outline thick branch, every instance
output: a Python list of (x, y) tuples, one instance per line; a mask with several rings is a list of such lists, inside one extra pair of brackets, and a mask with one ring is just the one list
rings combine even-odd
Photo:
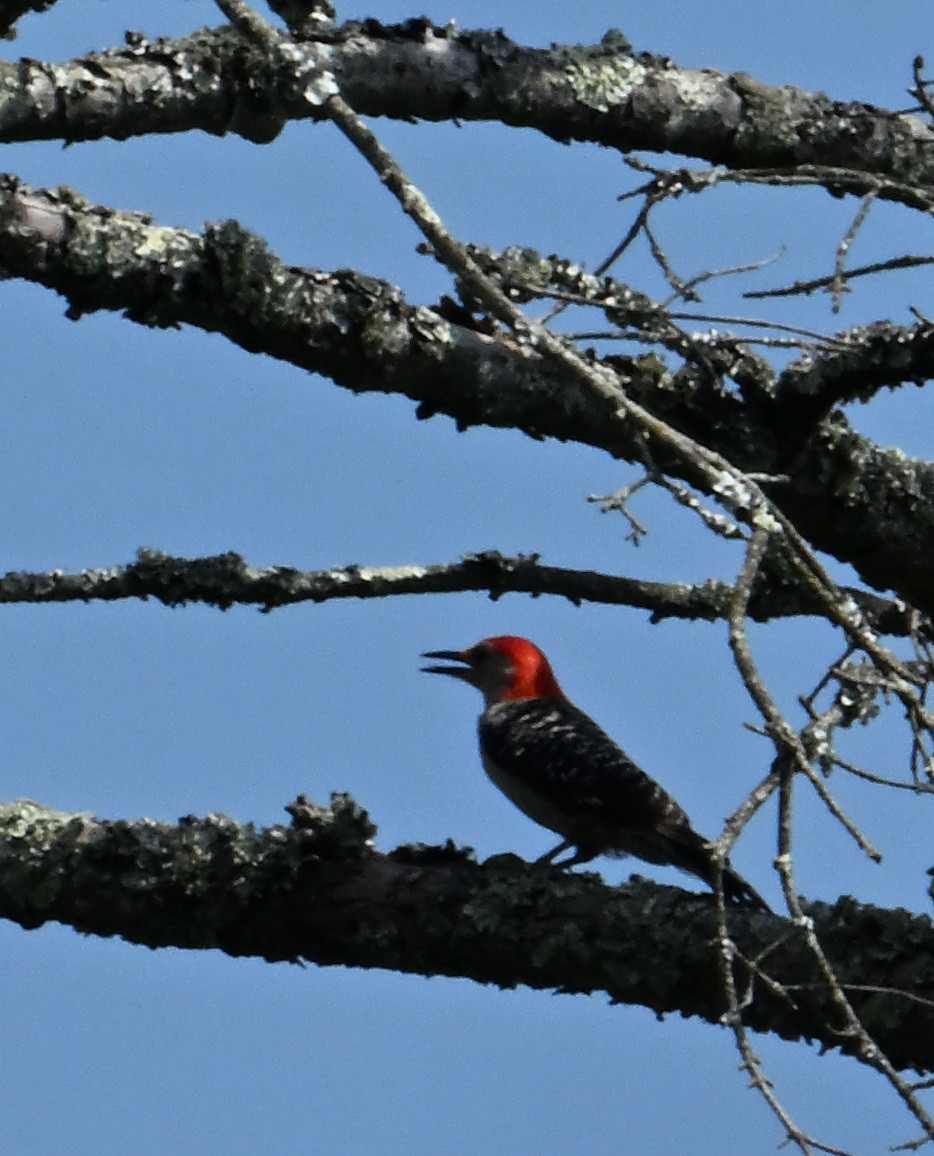
[[(909, 329), (886, 322), (880, 322), (871, 326), (837, 335), (835, 346), (818, 354), (811, 354), (793, 362), (780, 374), (775, 394), (777, 407), (793, 415), (805, 431), (836, 405), (854, 401), (867, 402), (880, 390), (901, 382), (921, 383), (934, 375), (934, 323), (926, 323)], [(849, 349), (843, 345), (844, 339), (850, 342)]]
[(641, 292), (611, 277), (598, 277), (557, 256), (543, 257), (532, 249), (509, 248), (502, 253), (470, 245), (470, 252), (484, 273), (506, 290), (513, 301), (525, 303), (550, 296), (599, 309), (623, 335), (637, 334), (644, 343), (655, 343), (694, 363), (703, 362), (736, 381), (745, 392), (766, 396), (788, 439), (801, 445), (813, 428), (834, 406), (856, 401), (867, 403), (878, 391), (911, 382), (920, 383), (934, 375), (934, 322), (926, 321), (910, 328), (883, 321), (820, 338), (811, 334), (820, 344), (790, 364), (777, 377), (769, 364), (751, 356), (748, 348), (730, 333), (702, 342), (675, 324), (671, 313)]
[[(301, 45), (309, 63), (333, 73), (344, 97), (359, 113), (425, 120), (494, 120), (520, 127), (532, 127), (560, 141), (594, 141), (627, 152), (636, 149), (678, 153), (737, 168), (789, 169), (811, 164), (848, 171), (851, 181), (826, 181), (837, 192), (866, 193), (860, 173), (885, 176), (877, 195), (929, 210), (934, 202), (934, 134), (918, 119), (786, 87), (769, 87), (744, 74), (680, 68), (668, 59), (635, 52), (620, 33), (609, 33), (600, 45), (533, 49), (519, 46), (500, 32), (461, 31), (420, 19), (389, 27), (370, 20), (320, 32)], [(31, 61), (0, 66), (0, 88), (3, 92), (0, 141), (59, 139), (70, 141), (198, 129), (219, 134), (234, 131), (256, 141), (270, 140), (289, 119), (320, 118), (323, 110), (307, 102), (274, 60), (227, 29), (201, 31), (185, 39), (152, 41), (135, 34), (126, 49), (93, 54), (60, 66)]]
[[(72, 318), (96, 309), (119, 310), (140, 323), (156, 326), (192, 325), (223, 334), (250, 352), (262, 352), (325, 375), (350, 390), (400, 393), (418, 402), (417, 417), (450, 414), (462, 429), (474, 424), (520, 429), (531, 436), (575, 440), (643, 465), (645, 446), (637, 430), (612, 404), (529, 345), (447, 319), (443, 312), (409, 305), (396, 287), (351, 271), (302, 270), (285, 265), (235, 222), (208, 227), (203, 235), (151, 225), (146, 217), (95, 206), (69, 190), (31, 190), (7, 176), (0, 181), (0, 270), (50, 287), (68, 298)], [(617, 375), (629, 399), (745, 471), (790, 477), (766, 487), (811, 543), (854, 565), (869, 584), (894, 590), (924, 612), (934, 613), (934, 468), (893, 451), (883, 451), (852, 431), (838, 412), (811, 428), (751, 388), (744, 397), (710, 379), (709, 369), (690, 365), (672, 373), (657, 356), (638, 359), (613, 355), (600, 364)], [(934, 356), (934, 332), (926, 324), (882, 344), (893, 353), (887, 372), (892, 383), (915, 376)], [(655, 453), (655, 468), (684, 477), (684, 462)], [(872, 375), (880, 378), (880, 348), (873, 348)]]
[[(53, 919), (94, 935), (117, 936), (152, 947), (215, 948), (231, 954), (467, 977), (479, 982), (571, 992), (605, 991), (612, 1000), (718, 1021), (724, 1006), (717, 964), (713, 899), (641, 881), (610, 889), (592, 874), (574, 875), (505, 855), (479, 865), (456, 847), (407, 847), (385, 855), (372, 850), (369, 818), (345, 796), (335, 796), (329, 810), (300, 799), (289, 808), (295, 825), (260, 831), (219, 815), (167, 824), (99, 821), (87, 815), (62, 814), (25, 801), (0, 808), (0, 915), (31, 929)], [(934, 1011), (928, 1002), (934, 994), (934, 929), (927, 918), (875, 909), (842, 900), (832, 907), (814, 903), (808, 911), (843, 983), (876, 989), (852, 992), (864, 1021), (895, 1064), (934, 1069)], [(845, 1050), (801, 939), (776, 915), (732, 911), (730, 932), (745, 958), (771, 948), (763, 963), (771, 978), (792, 988), (792, 1001), (758, 981), (743, 1016), (752, 1028)]]
[[(670, 618), (711, 621), (726, 618), (734, 586), (712, 579), (698, 585), (655, 582), (597, 572), (542, 565), (536, 555), (508, 557), (491, 550), (467, 556), (460, 563), (387, 567), (351, 566), (306, 572), (289, 567), (253, 568), (237, 553), (188, 560), (144, 548), (135, 563), (69, 574), (59, 570), (39, 573), (10, 572), (0, 577), (0, 603), (33, 603), (154, 598), (171, 607), (197, 602), (228, 609), (234, 605), (259, 605), (265, 610), (308, 601), (319, 603), (336, 600), (483, 591), (495, 599), (507, 593), (558, 596), (577, 604), (588, 602), (650, 610), (654, 622)], [(761, 579), (754, 588), (748, 607), (749, 618), (759, 621), (821, 613), (821, 607), (801, 588)], [(915, 628), (914, 617), (903, 605), (859, 590), (843, 588), (843, 595), (854, 599), (874, 631), (905, 637)]]

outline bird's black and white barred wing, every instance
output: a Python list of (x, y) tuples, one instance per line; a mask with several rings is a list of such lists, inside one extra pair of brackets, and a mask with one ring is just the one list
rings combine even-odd
[[(613, 741), (593, 720), (568, 701), (533, 699), (493, 704), (481, 717), (479, 725), (480, 744), (485, 766), (493, 781), (529, 816), (584, 849), (629, 851), (628, 838), (663, 831), (669, 835), (692, 829), (684, 810)], [(633, 846), (631, 852), (654, 862), (671, 862), (670, 856), (657, 857)]]
[[(571, 845), (578, 851), (567, 863), (584, 862), (600, 854), (631, 854), (650, 863), (675, 866), (715, 886), (717, 872), (706, 840), (693, 829), (687, 815), (674, 799), (646, 773), (589, 717), (567, 700), (528, 699), (491, 704), (479, 720), (479, 737), (484, 766), (493, 782), (530, 818), (561, 835), (564, 842), (547, 859)], [(726, 864), (721, 872), (726, 896), (736, 902), (767, 910), (765, 902), (742, 877)]]

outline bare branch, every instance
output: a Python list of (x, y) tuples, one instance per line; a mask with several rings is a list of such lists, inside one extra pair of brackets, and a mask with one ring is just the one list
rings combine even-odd
[(934, 121), (934, 103), (931, 92), (933, 82), (923, 78), (922, 73), (926, 66), (925, 58), (919, 54), (913, 61), (913, 73), (914, 87), (908, 92), (918, 100), (920, 108)]
[[(801, 365), (785, 410), (753, 387), (749, 405), (690, 367), (671, 373), (654, 358), (609, 357), (605, 363), (585, 362), (550, 335), (545, 351), (447, 321), (439, 312), (408, 306), (395, 287), (348, 271), (299, 270), (283, 264), (257, 239), (232, 222), (206, 228), (204, 236), (151, 225), (146, 218), (93, 205), (68, 190), (30, 190), (9, 176), (0, 183), (0, 269), (52, 287), (69, 296), (71, 317), (96, 308), (118, 309), (142, 323), (165, 326), (186, 323), (221, 332), (251, 351), (261, 351), (328, 375), (345, 388), (401, 393), (420, 402), (419, 417), (446, 411), (463, 427), (479, 423), (523, 429), (532, 436), (578, 440), (641, 464), (645, 455), (645, 430), (656, 443), (652, 453), (659, 471), (675, 473), (703, 489), (720, 486), (735, 461), (755, 472), (779, 458), (796, 458), (793, 482), (780, 485), (781, 506), (817, 545), (856, 565), (870, 582), (885, 587), (895, 583), (905, 600), (922, 609), (934, 609), (934, 514), (909, 498), (930, 484), (931, 467), (879, 449), (851, 431), (839, 416), (817, 430), (800, 415), (808, 389), (822, 390), (831, 365), (809, 375)], [(858, 376), (863, 356), (873, 360), (872, 375), (894, 382), (919, 376), (934, 359), (934, 328), (924, 323), (908, 330), (887, 329), (888, 338), (854, 350), (849, 370)], [(629, 421), (593, 389), (597, 374), (611, 392), (625, 379)], [(719, 472), (703, 444), (717, 446), (724, 463)], [(885, 508), (884, 522), (872, 516), (877, 505)], [(693, 436), (673, 434), (674, 424)]]
[(744, 292), (743, 296), (748, 299), (761, 299), (804, 295), (808, 295), (819, 289), (830, 287), (835, 280), (849, 281), (857, 278), (900, 269), (923, 267), (934, 263), (934, 256), (904, 256), (836, 272), (830, 275), (805, 281), (799, 281), (788, 287), (776, 289)]
[[(712, 898), (636, 880), (621, 888), (605, 886), (593, 873), (574, 874), (501, 854), (480, 865), (452, 845), (403, 847), (385, 856), (371, 849), (374, 826), (352, 800), (338, 794), (327, 809), (301, 798), (289, 807), (294, 826), (258, 831), (220, 815), (183, 819), (177, 826), (148, 820), (107, 822), (19, 801), (0, 808), (0, 916), (32, 929), (54, 919), (89, 934), (121, 937), (153, 947), (219, 949), (232, 955), (394, 969), (420, 974), (459, 975), (482, 982), (574, 992), (605, 991), (614, 1002), (640, 1003), (660, 1013), (675, 1011), (717, 1022), (723, 1011)], [(843, 983), (895, 988), (925, 998), (931, 995), (926, 961), (934, 956), (934, 928), (928, 919), (839, 901), (834, 907), (816, 903), (807, 908)], [(805, 1036), (852, 1054), (854, 1040), (826, 1028), (827, 993), (797, 936), (785, 936), (786, 923), (768, 913), (731, 913), (731, 932), (742, 955), (753, 959), (770, 946), (770, 973), (780, 984), (798, 985), (794, 1006), (762, 983), (741, 1013), (748, 1027), (794, 1039)], [(896, 1065), (934, 1071), (934, 1010), (919, 1002), (907, 1029), (891, 998), (854, 990), (851, 996)]]
[[(761, 1060), (753, 1049), (750, 1034), (743, 1020), (744, 1013), (753, 1001), (756, 983), (763, 983), (768, 992), (794, 1007), (787, 989), (762, 971), (758, 960), (754, 961), (738, 953), (727, 926), (727, 908), (721, 873), (716, 887), (717, 935), (721, 973), (727, 1007), (720, 1021), (732, 1031), (742, 1061), (739, 1069), (749, 1074), (751, 1087), (760, 1094), (785, 1131), (787, 1143), (793, 1144), (805, 1156), (809, 1156), (816, 1151), (827, 1153), (831, 1156), (853, 1156), (844, 1150), (828, 1145), (806, 1134), (794, 1121), (774, 1090), (773, 1082), (766, 1074)], [(759, 961), (789, 939), (787, 934), (771, 942), (760, 955)], [(741, 999), (737, 988), (737, 975), (745, 988)]]
[[(385, 567), (355, 565), (307, 572), (290, 567), (252, 567), (237, 553), (191, 559), (177, 557), (147, 548), (140, 550), (134, 563), (69, 573), (60, 570), (32, 573), (14, 571), (0, 577), (0, 604), (135, 599), (155, 599), (171, 607), (200, 602), (226, 610), (234, 605), (257, 605), (266, 610), (304, 602), (482, 591), (496, 599), (508, 593), (557, 596), (572, 602), (627, 606), (650, 611), (654, 623), (670, 618), (711, 621), (724, 618), (733, 592), (732, 584), (712, 579), (698, 585), (654, 582), (598, 572), (542, 565), (537, 555), (506, 556), (492, 550), (470, 555), (455, 563)], [(748, 615), (756, 621), (819, 613), (819, 607), (779, 581), (773, 589), (766, 578), (750, 599)], [(911, 618), (902, 606), (866, 592), (846, 590), (880, 632), (903, 636), (911, 629)]]
[(876, 190), (871, 190), (863, 199), (848, 230), (838, 245), (833, 275), (831, 281), (831, 291), (834, 313), (839, 313), (842, 303), (844, 293), (848, 291), (844, 278), (845, 264), (850, 249), (867, 218), (877, 196)]
[[(735, 965), (737, 957), (735, 945), (728, 934), (725, 897), (723, 891), (721, 874), (716, 891), (721, 974), (728, 1007), (720, 1020), (732, 1031), (741, 1059), (740, 1069), (749, 1075), (750, 1084), (762, 1097), (785, 1131), (787, 1143), (793, 1143), (804, 1156), (810, 1156), (816, 1150), (833, 1153), (837, 1156), (850, 1156), (841, 1150), (829, 1148), (814, 1141), (796, 1125), (774, 1090), (773, 1082), (766, 1076), (761, 1060), (753, 1049), (750, 1035), (743, 1021), (743, 1012), (752, 1000), (755, 980), (761, 977), (757, 968), (749, 978), (747, 990), (741, 1001), (737, 989)], [(770, 982), (770, 990), (776, 990), (780, 986)]]
[(676, 197), (684, 193), (698, 194), (724, 183), (740, 185), (764, 185), (787, 188), (806, 187), (824, 187), (834, 196), (850, 195), (862, 198), (872, 193), (885, 200), (893, 200), (925, 213), (934, 213), (934, 195), (927, 189), (868, 170), (811, 162), (804, 162), (785, 167), (774, 167), (767, 164), (753, 169), (735, 165), (729, 168), (721, 164), (702, 170), (683, 168), (674, 170), (656, 169), (630, 157), (631, 167), (656, 173), (655, 182), (622, 195), (626, 197), (641, 195), (652, 197), (655, 203), (667, 197)]
[[(929, 323), (907, 328), (884, 322), (838, 334), (834, 348), (808, 354), (792, 363), (781, 373), (776, 391), (777, 404), (788, 407), (796, 403), (803, 422), (818, 420), (834, 406), (846, 402), (868, 400), (881, 389), (934, 376), (934, 324)], [(895, 361), (901, 369), (892, 373)]]
[[(670, 59), (634, 51), (617, 32), (598, 45), (529, 50), (500, 33), (464, 31), (423, 20), (388, 27), (371, 20), (330, 29), (326, 23), (309, 31), (316, 39), (299, 41), (304, 59), (333, 73), (345, 100), (360, 113), (430, 120), (497, 120), (538, 130), (557, 139), (598, 142), (626, 153), (642, 148), (703, 158), (776, 184), (812, 169), (810, 183), (861, 196), (874, 186), (880, 197), (929, 208), (933, 199), (923, 193), (934, 185), (934, 136), (911, 118), (786, 87), (769, 87), (745, 75), (679, 68)], [(270, 140), (288, 119), (322, 118), (323, 113), (283, 79), (283, 67), (223, 28), (176, 40), (147, 41), (137, 36), (127, 49), (94, 54), (57, 66), (32, 61), (0, 66), (0, 79), (8, 96), (0, 140), (85, 139), (198, 129), (216, 133), (237, 132), (253, 140)], [(259, 90), (243, 79), (260, 73), (267, 79)]]

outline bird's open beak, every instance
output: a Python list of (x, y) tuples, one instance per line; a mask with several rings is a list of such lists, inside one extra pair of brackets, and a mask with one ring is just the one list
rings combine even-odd
[(423, 672), (445, 674), (472, 683), (473, 669), (466, 652), (443, 650), (423, 653), (421, 657), (431, 659), (438, 659), (467, 664), (462, 667), (440, 666), (433, 665), (420, 668)]

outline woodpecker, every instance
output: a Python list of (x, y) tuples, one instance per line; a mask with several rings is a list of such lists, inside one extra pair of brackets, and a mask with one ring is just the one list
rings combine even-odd
[[(465, 650), (427, 652), (421, 657), (463, 664), (422, 667), (424, 672), (450, 675), (478, 688), (486, 703), (478, 724), (481, 759), (491, 781), (521, 810), (539, 824), (560, 835), (561, 842), (537, 862), (553, 862), (564, 852), (573, 849), (573, 854), (555, 865), (569, 867), (605, 854), (619, 857), (630, 854), (653, 864), (676, 866), (715, 887), (716, 869), (708, 842), (692, 828), (687, 814), (671, 796), (643, 770), (594, 721), (565, 696), (543, 651), (526, 639), (510, 636), (488, 638)], [(757, 892), (727, 864), (721, 870), (727, 900), (759, 909), (769, 909)]]

